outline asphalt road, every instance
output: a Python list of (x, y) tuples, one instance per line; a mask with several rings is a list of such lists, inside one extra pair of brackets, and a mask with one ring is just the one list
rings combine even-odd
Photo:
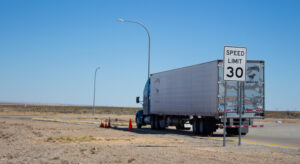
[(251, 140), (253, 141), (270, 143), (289, 146), (300, 147), (300, 124), (290, 124), (270, 123), (264, 123), (264, 127), (262, 128), (250, 128), (248, 133), (243, 139), (247, 140)]
[[(293, 124), (271, 123), (263, 123), (261, 122), (256, 124), (260, 125), (264, 125), (264, 127), (262, 128), (249, 128), (249, 132), (246, 136), (242, 136), (242, 141), (250, 141), (247, 143), (254, 143), (273, 146), (283, 147), (290, 148), (294, 147), (300, 149), (300, 124)], [(214, 133), (216, 137), (213, 138), (218, 138), (223, 139), (222, 134), (223, 136), (223, 131), (224, 130), (220, 129), (215, 133)], [(238, 136), (231, 136), (230, 139), (238, 139)]]
[[(290, 124), (274, 123), (270, 123), (258, 122), (260, 123), (255, 123), (255, 125), (264, 125), (264, 127), (262, 128), (249, 128), (249, 132), (246, 136), (242, 136), (242, 143), (244, 142), (258, 144), (273, 146), (283, 147), (288, 148), (295, 148), (300, 149), (300, 124)], [(223, 129), (218, 129), (214, 134), (213, 139), (223, 139)], [(238, 139), (238, 136), (230, 136), (229, 139)]]

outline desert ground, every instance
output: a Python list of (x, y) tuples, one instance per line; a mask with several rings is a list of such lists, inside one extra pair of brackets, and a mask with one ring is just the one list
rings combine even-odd
[[(222, 137), (218, 135), (214, 137), (205, 137), (195, 136), (189, 131), (177, 131), (171, 128), (163, 131), (157, 130), (152, 130), (147, 127), (140, 130), (135, 128), (135, 124), (133, 124), (133, 130), (128, 130), (128, 119), (134, 119), (134, 115), (118, 114), (96, 114), (94, 117), (89, 114), (58, 114), (24, 113), (16, 112), (10, 113), (4, 112), (0, 113), (0, 163), (72, 163), (76, 164), (81, 163), (165, 163), (254, 163), (300, 163), (300, 148), (287, 148), (260, 144), (242, 143), (242, 146), (237, 146), (237, 142), (228, 138), (226, 147), (222, 146)], [(99, 128), (100, 122), (108, 119), (109, 117), (112, 122), (113, 128)], [(275, 120), (267, 119), (266, 122), (276, 122)], [(282, 119), (281, 124), (287, 124)]]

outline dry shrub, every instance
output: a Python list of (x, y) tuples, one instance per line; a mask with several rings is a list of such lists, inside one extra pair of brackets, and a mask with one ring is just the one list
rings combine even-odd
[(62, 136), (58, 137), (47, 137), (49, 138), (45, 139), (45, 142), (52, 142), (52, 143), (56, 142), (65, 143), (80, 142), (88, 142), (100, 140), (101, 139), (98, 139), (92, 136), (80, 136), (82, 137), (74, 136)]

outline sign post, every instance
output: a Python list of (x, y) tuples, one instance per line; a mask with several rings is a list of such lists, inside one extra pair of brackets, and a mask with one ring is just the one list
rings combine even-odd
[(242, 122), (242, 118), (241, 120), (242, 116), (242, 105), (241, 104), (242, 100), (242, 96), (241, 93), (242, 95), (241, 87), (241, 83), (239, 80), (238, 84), (239, 88), (239, 139), (238, 143), (239, 147), (241, 144), (241, 129), (242, 123), (241, 125)]
[(227, 115), (226, 111), (227, 105), (225, 104), (227, 104), (226, 100), (227, 92), (227, 81), (225, 81), (224, 88), (224, 117), (223, 124), (224, 122), (223, 128), (224, 132), (223, 133), (223, 145), (225, 148), (226, 144), (226, 136), (227, 134), (226, 129)]
[(237, 81), (238, 83), (238, 91), (239, 99), (238, 97), (239, 102), (238, 103), (239, 121), (239, 145), (241, 145), (241, 124), (242, 118), (241, 120), (242, 115), (242, 111), (243, 111), (241, 103), (242, 99), (241, 93), (242, 93), (240, 89), (241, 87), (241, 82), (244, 82), (246, 77), (245, 75), (246, 73), (246, 66), (247, 48), (245, 47), (241, 47), (225, 46), (224, 49), (223, 71), (223, 79), (225, 82), (225, 86), (224, 84), (225, 89), (224, 98), (224, 123), (223, 127), (224, 131), (223, 146), (226, 146), (226, 129), (227, 115), (226, 111), (227, 105), (226, 101), (227, 81)]

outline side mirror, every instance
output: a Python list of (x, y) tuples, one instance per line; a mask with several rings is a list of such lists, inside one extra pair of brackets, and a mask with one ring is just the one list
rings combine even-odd
[(136, 97), (136, 103), (140, 103), (140, 97)]

